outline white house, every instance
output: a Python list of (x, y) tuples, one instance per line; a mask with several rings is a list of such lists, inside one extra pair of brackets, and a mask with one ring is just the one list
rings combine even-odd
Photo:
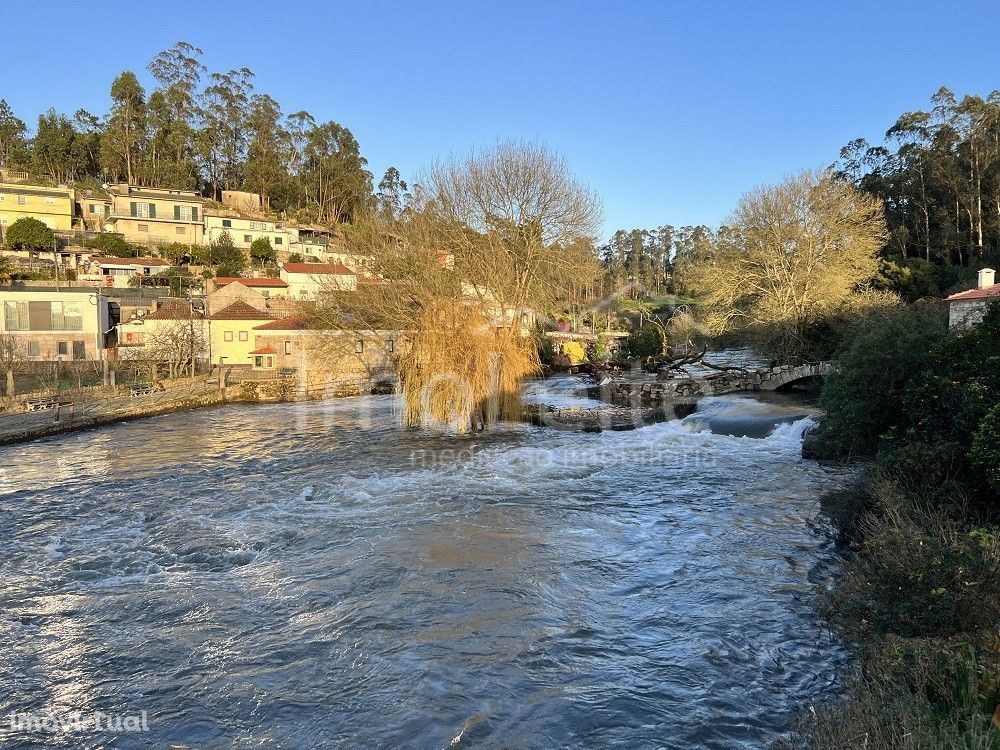
[(1000, 284), (995, 284), (995, 271), (989, 268), (985, 268), (979, 271), (977, 288), (951, 295), (947, 299), (949, 306), (949, 328), (956, 330), (962, 330), (976, 326), (983, 318), (990, 303), (996, 300), (1000, 300)]
[(298, 229), (268, 220), (256, 218), (245, 218), (231, 212), (206, 212), (204, 216), (206, 240), (209, 243), (217, 242), (223, 233), (228, 233), (236, 248), (247, 249), (259, 238), (266, 238), (275, 251), (289, 251), (292, 245), (299, 245)]
[(357, 275), (341, 263), (285, 263), (280, 265), (280, 279), (288, 284), (288, 299), (305, 300), (313, 300), (323, 293), (339, 291), (355, 291), (357, 287)]

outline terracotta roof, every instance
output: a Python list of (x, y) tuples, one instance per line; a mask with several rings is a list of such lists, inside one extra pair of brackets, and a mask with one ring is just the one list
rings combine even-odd
[(1000, 296), (1000, 283), (981, 288), (977, 288), (954, 294), (946, 298), (949, 301), (957, 301), (968, 300), (985, 299), (993, 297)]
[(277, 354), (276, 350), (270, 346), (265, 346), (249, 353), (252, 355), (272, 355)]
[(253, 330), (274, 331), (306, 330), (310, 328), (304, 316), (298, 315), (294, 315), (269, 322), (255, 327)]
[(284, 281), (277, 278), (250, 278), (228, 277), (215, 277), (213, 280), (217, 286), (224, 286), (233, 282), (238, 282), (242, 285), (248, 287), (268, 287), (285, 288), (289, 285)]
[(253, 307), (247, 303), (241, 300), (235, 302), (209, 317), (213, 320), (269, 320), (272, 316), (266, 312)]
[(125, 258), (100, 256), (98, 257), (92, 257), (90, 261), (103, 265), (123, 265), (146, 266), (171, 266), (170, 262), (160, 258)]
[(192, 310), (189, 304), (180, 300), (170, 300), (155, 311), (141, 318), (143, 320), (177, 320), (202, 319), (202, 313)]
[(284, 263), (284, 270), (289, 273), (317, 275), (355, 275), (355, 273), (341, 263)]

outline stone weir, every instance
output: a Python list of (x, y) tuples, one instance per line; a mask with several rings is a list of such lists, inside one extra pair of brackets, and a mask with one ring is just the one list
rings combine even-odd
[(827, 362), (755, 370), (725, 369), (703, 376), (678, 375), (667, 371), (659, 373), (655, 379), (644, 379), (630, 378), (612, 380), (586, 389), (589, 396), (620, 407), (645, 407), (657, 405), (686, 403), (701, 396), (714, 396), (740, 392), (773, 391), (798, 381), (825, 376), (832, 370), (832, 364)]

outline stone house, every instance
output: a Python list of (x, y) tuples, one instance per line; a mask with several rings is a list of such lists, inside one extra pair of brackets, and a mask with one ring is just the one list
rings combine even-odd
[(979, 270), (978, 281), (976, 288), (951, 295), (947, 299), (949, 310), (949, 327), (953, 330), (964, 330), (975, 326), (982, 321), (989, 304), (996, 300), (1000, 299), (1000, 284), (995, 284), (995, 270), (987, 268)]

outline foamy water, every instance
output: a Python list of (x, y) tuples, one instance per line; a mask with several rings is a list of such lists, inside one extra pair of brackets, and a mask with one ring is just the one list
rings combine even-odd
[[(780, 735), (808, 701), (834, 691), (843, 650), (814, 616), (814, 588), (827, 577), (834, 557), (829, 529), (818, 513), (818, 496), (843, 478), (800, 457), (801, 435), (812, 421), (785, 407), (730, 397), (708, 401), (691, 417), (630, 432), (585, 434), (515, 426), (484, 436), (454, 438), (398, 430), (395, 400), (375, 397), (308, 404), (228, 407), (172, 415), (0, 450), (0, 631), (5, 667), (0, 676), (0, 712), (148, 711), (149, 734), (61, 736), (45, 740), (59, 747), (594, 747), (761, 748)], [(738, 437), (713, 431), (713, 424), (740, 417), (773, 422), (765, 437)], [(0, 724), (0, 746), (33, 747), (32, 741)]]

